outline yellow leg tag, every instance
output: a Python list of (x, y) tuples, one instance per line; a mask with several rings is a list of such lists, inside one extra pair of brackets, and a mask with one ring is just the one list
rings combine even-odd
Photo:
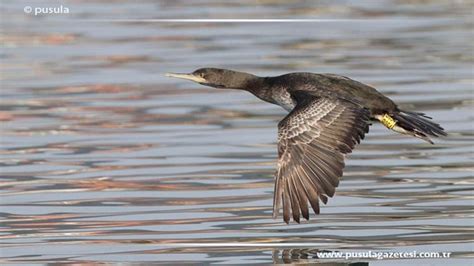
[(381, 121), (387, 128), (391, 129), (396, 125), (396, 121), (389, 115), (388, 114), (384, 114), (381, 120)]

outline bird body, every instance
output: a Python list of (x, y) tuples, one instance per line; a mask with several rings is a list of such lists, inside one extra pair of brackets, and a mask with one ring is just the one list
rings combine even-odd
[(321, 74), (298, 72), (300, 73), (291, 73), (275, 77), (265, 78), (266, 82), (265, 90), (270, 91), (271, 98), (280, 106), (286, 106), (290, 102), (294, 103), (286, 108), (289, 111), (295, 107), (295, 102), (292, 96), (293, 92), (300, 91), (304, 91), (311, 95), (334, 99), (345, 99), (362, 105), (370, 110), (373, 114), (390, 112), (396, 110), (396, 104), (373, 88), (369, 86), (346, 77), (332, 74)]
[(166, 74), (170, 76), (194, 81), (201, 84), (218, 88), (247, 90), (263, 101), (279, 105), (290, 112), (278, 125), (278, 154), (279, 158), (275, 178), (275, 187), (273, 209), (273, 216), (277, 217), (282, 205), (284, 222), (289, 223), (291, 215), (296, 222), (300, 223), (300, 215), (309, 220), (309, 205), (317, 215), (320, 211), (319, 202), (327, 203), (328, 197), (332, 197), (343, 173), (345, 155), (351, 152), (368, 131), (372, 120), (379, 121), (388, 128), (396, 132), (417, 137), (431, 143), (430, 137), (446, 136), (442, 127), (431, 121), (425, 114), (400, 110), (395, 103), (372, 87), (346, 77), (333, 74), (291, 73), (273, 77), (259, 77), (248, 73), (216, 68), (201, 68), (190, 74)]

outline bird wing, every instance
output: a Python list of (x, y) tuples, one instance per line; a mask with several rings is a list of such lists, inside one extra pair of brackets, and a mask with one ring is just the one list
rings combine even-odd
[(299, 223), (301, 213), (304, 218), (309, 219), (308, 201), (316, 214), (319, 214), (319, 199), (326, 204), (327, 196), (332, 197), (343, 173), (344, 161), (344, 155), (351, 152), (355, 145), (360, 142), (368, 131), (370, 114), (369, 110), (355, 103), (342, 99), (336, 99), (311, 95), (306, 92), (297, 91), (291, 94), (296, 101), (296, 106), (278, 125), (278, 151), (279, 157), (276, 175), (273, 208), (273, 218), (277, 217), (282, 202), (284, 222), (289, 223), (291, 212), (295, 221)]

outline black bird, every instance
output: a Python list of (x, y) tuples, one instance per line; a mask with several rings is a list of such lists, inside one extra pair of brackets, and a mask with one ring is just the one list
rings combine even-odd
[(346, 77), (333, 74), (291, 73), (273, 77), (260, 77), (247, 73), (215, 68), (201, 68), (189, 74), (168, 73), (167, 76), (189, 80), (211, 87), (227, 89), (238, 89), (248, 91), (264, 101), (278, 105), (290, 112), (278, 125), (278, 163), (275, 181), (273, 208), (273, 218), (277, 217), (282, 202), (284, 222), (289, 223), (291, 213), (295, 222), (300, 222), (300, 215), (309, 220), (309, 204), (317, 215), (320, 211), (319, 200), (326, 204), (329, 197), (333, 196), (343, 172), (345, 154), (350, 153), (354, 147), (368, 132), (371, 120), (377, 120), (393, 131), (419, 138), (433, 144), (429, 137), (447, 136), (440, 125), (429, 120), (431, 118), (422, 113), (400, 110), (395, 103), (372, 87)]

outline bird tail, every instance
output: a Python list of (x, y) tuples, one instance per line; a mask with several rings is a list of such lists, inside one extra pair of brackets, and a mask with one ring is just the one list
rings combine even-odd
[(404, 111), (400, 110), (400, 111), (389, 114), (384, 115), (379, 117), (379, 120), (387, 127), (399, 133), (410, 135), (416, 137), (433, 144), (429, 137), (434, 137), (447, 136), (447, 134), (442, 127), (438, 124), (430, 120), (431, 117), (427, 116), (423, 113), (416, 112)]

